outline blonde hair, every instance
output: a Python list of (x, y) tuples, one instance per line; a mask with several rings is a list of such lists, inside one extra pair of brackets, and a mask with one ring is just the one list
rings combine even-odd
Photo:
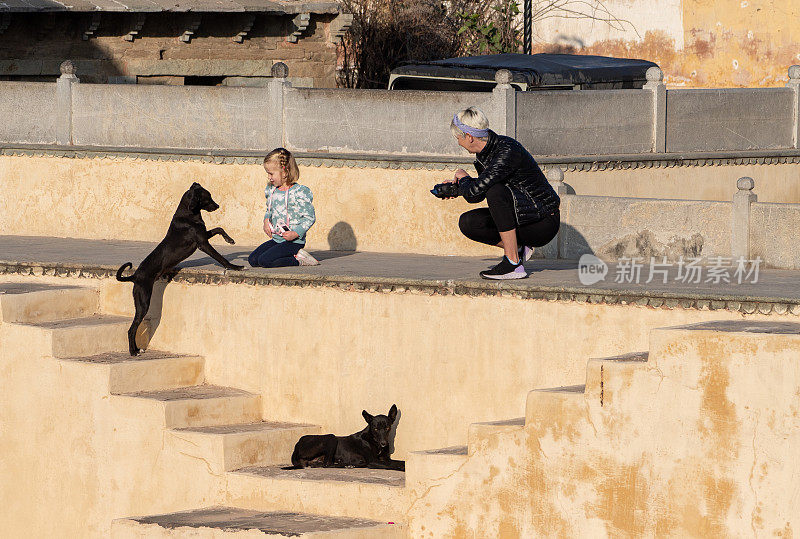
[(272, 150), (264, 159), (263, 164), (270, 162), (277, 162), (286, 175), (286, 182), (291, 185), (297, 182), (299, 178), (299, 169), (294, 157), (290, 151), (282, 147)]
[[(462, 124), (479, 129), (489, 129), (489, 123), (485, 114), (478, 108), (473, 106), (461, 111), (457, 115), (458, 119)], [(450, 130), (454, 137), (458, 138), (462, 138), (466, 135), (461, 129), (457, 127), (454, 120), (451, 120)], [(475, 137), (476, 139), (485, 141), (488, 140), (488, 136), (484, 137)]]

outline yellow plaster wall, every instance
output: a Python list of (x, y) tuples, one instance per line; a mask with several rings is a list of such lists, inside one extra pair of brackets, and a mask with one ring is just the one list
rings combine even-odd
[(788, 80), (787, 68), (800, 62), (800, 0), (687, 0), (680, 2), (661, 0), (616, 0), (605, 4), (611, 17), (619, 20), (611, 25), (604, 22), (605, 13), (597, 12), (597, 18), (571, 19), (555, 18), (541, 21), (539, 52), (550, 51), (574, 52), (646, 59), (658, 63), (666, 74), (665, 81), (670, 86), (702, 87), (758, 87), (781, 86)]
[[(261, 166), (233, 164), (220, 165), (191, 161), (166, 161), (107, 158), (12, 157), (0, 155), (0, 174), (4, 195), (0, 200), (0, 230), (3, 234), (147, 241), (161, 241), (183, 191), (195, 180), (210, 190), (221, 209), (204, 217), (209, 228), (222, 225), (240, 246), (255, 246), (267, 239), (262, 230), (266, 176)], [(309, 166), (301, 167), (301, 182), (312, 188), (318, 221), (307, 235), (310, 249), (356, 250), (443, 255), (495, 255), (497, 250), (474, 243), (462, 236), (458, 228), (458, 217), (461, 212), (483, 205), (469, 205), (462, 199), (442, 201), (429, 194), (430, 186), (453, 175), (451, 170), (403, 170), (380, 168), (333, 168)], [(754, 177), (759, 201), (800, 203), (800, 178), (796, 164), (703, 167), (678, 167), (566, 173), (565, 181), (579, 194), (636, 197), (731, 200), (739, 177), (746, 175)]]

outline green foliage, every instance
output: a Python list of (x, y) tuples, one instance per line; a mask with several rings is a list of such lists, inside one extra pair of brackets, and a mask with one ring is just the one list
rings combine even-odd
[(520, 12), (519, 5), (516, 0), (497, 0), (484, 10), (475, 12), (463, 12), (459, 13), (462, 24), (458, 31), (458, 35), (464, 37), (464, 52), (472, 54), (491, 54), (519, 52), (522, 45), (521, 33), (518, 21)]

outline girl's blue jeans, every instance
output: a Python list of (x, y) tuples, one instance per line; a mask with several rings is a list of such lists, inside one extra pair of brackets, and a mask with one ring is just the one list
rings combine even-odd
[(287, 241), (278, 243), (273, 240), (269, 240), (258, 247), (249, 255), (248, 260), (251, 267), (274, 267), (297, 266), (300, 265), (295, 256), (304, 245)]

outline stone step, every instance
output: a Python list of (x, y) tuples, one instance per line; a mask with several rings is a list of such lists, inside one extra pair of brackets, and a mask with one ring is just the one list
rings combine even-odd
[(114, 395), (118, 399), (123, 399), (127, 414), (144, 420), (161, 421), (166, 428), (199, 427), (239, 423), (256, 422), (261, 419), (261, 409), (260, 396), (239, 389), (212, 385), (199, 385), (165, 390), (131, 392)]
[(99, 304), (99, 291), (95, 289), (72, 286), (59, 286), (31, 283), (0, 283), (0, 322), (16, 323), (45, 322), (57, 320), (85, 317), (97, 313)]
[(269, 421), (262, 422), (172, 429), (169, 434), (173, 439), (171, 443), (184, 454), (204, 459), (209, 465), (213, 472), (217, 474), (249, 466), (269, 466), (289, 462), (294, 446), (302, 435), (321, 433), (321, 427), (316, 425)]
[(451, 476), (459, 470), (468, 460), (468, 449), (466, 445), (427, 450), (409, 452), (406, 462), (406, 485), (408, 500), (419, 499), (433, 485), (445, 478)]
[(641, 370), (647, 364), (649, 353), (645, 351), (604, 358), (592, 358), (587, 363), (586, 386), (586, 399), (603, 407), (611, 404), (615, 396), (629, 387), (636, 372)]
[(278, 466), (265, 467), (247, 467), (226, 474), (228, 504), (258, 511), (278, 511), (303, 512), (335, 516), (343, 516), (396, 522), (404, 519), (407, 506), (405, 488), (405, 473), (400, 471), (357, 468), (309, 468), (297, 470), (285, 470)]
[(576, 413), (585, 413), (586, 404), (585, 395), (585, 385), (575, 385), (555, 388), (539, 389), (528, 392), (526, 404), (526, 425), (533, 424), (538, 425), (553, 424)]
[(295, 512), (262, 512), (230, 507), (216, 507), (151, 516), (113, 520), (111, 531), (111, 539), (144, 538), (172, 538), (185, 537), (214, 539), (228, 537), (286, 536), (319, 539), (399, 539), (405, 536), (403, 526), (395, 523), (356, 518), (329, 516)]
[(101, 315), (93, 315), (88, 317), (67, 319), (53, 321), (16, 324), (16, 334), (19, 339), (18, 346), (42, 346), (45, 352), (58, 358), (83, 357), (127, 350), (127, 332), (131, 320), (124, 317)]
[(731, 320), (727, 321), (710, 321), (686, 325), (653, 329), (650, 333), (650, 356), (651, 367), (662, 378), (668, 379), (672, 383), (693, 386), (723, 377), (732, 377), (737, 370), (748, 379), (758, 380), (760, 370), (766, 377), (774, 369), (785, 369), (789, 365), (794, 365), (800, 353), (800, 324), (793, 322)]
[(468, 430), (468, 455), (474, 454), (475, 450), (494, 436), (506, 432), (520, 430), (524, 428), (525, 422), (525, 417), (489, 422), (471, 423)]
[(103, 372), (108, 382), (108, 392), (114, 394), (172, 389), (202, 384), (204, 380), (204, 358), (197, 356), (187, 356), (152, 350), (148, 350), (142, 354), (134, 357), (125, 352), (113, 352), (85, 357), (65, 358), (58, 360), (63, 362), (86, 366)]

